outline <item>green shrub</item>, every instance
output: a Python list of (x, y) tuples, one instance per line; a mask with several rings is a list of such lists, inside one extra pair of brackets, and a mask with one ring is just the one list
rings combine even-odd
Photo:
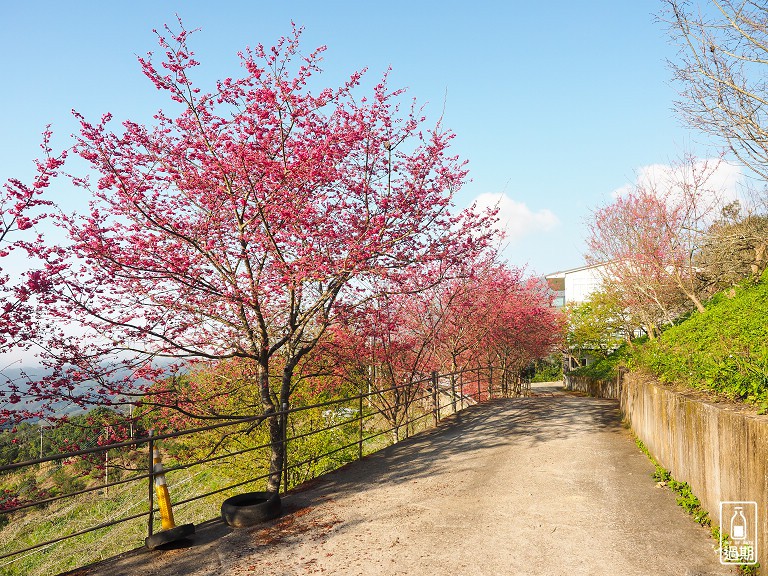
[(534, 382), (549, 382), (561, 380), (563, 376), (561, 359), (559, 358), (541, 360), (537, 361), (535, 365), (536, 368), (535, 373), (531, 381)]
[[(617, 349), (604, 358), (599, 359), (588, 366), (581, 367), (573, 371), (573, 374), (590, 378), (594, 380), (613, 380), (617, 377), (619, 368), (629, 364), (632, 356), (632, 348), (625, 342), (620, 345)], [(634, 341), (635, 346), (645, 341), (645, 339), (638, 339)]]
[(76, 492), (85, 488), (85, 482), (80, 476), (72, 475), (66, 467), (62, 466), (52, 473), (51, 477), (55, 485), (55, 491), (60, 494), (70, 494)]
[(32, 475), (23, 477), (15, 489), (19, 498), (24, 499), (33, 499), (38, 494), (39, 490), (36, 479), (34, 475)]

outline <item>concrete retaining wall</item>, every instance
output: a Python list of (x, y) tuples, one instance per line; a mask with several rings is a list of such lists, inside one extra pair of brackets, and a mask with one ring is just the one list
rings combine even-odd
[(587, 377), (570, 375), (566, 373), (564, 377), (564, 385), (567, 390), (583, 392), (595, 397), (604, 398), (619, 399), (620, 389), (619, 380), (610, 381), (594, 380)]
[(721, 501), (755, 501), (758, 505), (758, 554), (762, 574), (768, 574), (768, 416), (757, 415), (736, 405), (715, 403), (697, 398), (694, 391), (677, 391), (630, 372), (620, 377), (620, 382), (585, 382), (583, 378), (572, 378), (565, 386), (601, 397), (619, 398), (621, 410), (635, 433), (661, 465), (670, 471), (676, 480), (687, 482), (709, 514), (714, 527), (719, 524), (719, 507)]

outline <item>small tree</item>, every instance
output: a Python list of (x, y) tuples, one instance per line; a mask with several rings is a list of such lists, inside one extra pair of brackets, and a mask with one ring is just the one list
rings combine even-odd
[(446, 320), (452, 309), (457, 286), (462, 284), (471, 273), (464, 264), (451, 268), (448, 279), (441, 275), (439, 283), (424, 276), (412, 276), (409, 291), (392, 293), (382, 287), (377, 290), (378, 296), (359, 309), (321, 345), (321, 363), (332, 367), (328, 370), (344, 381), (356, 384), (361, 393), (371, 393), (367, 400), (375, 406), (391, 427), (394, 440), (400, 440), (402, 426), (408, 421), (414, 407), (426, 398), (427, 389), (432, 385), (431, 372), (440, 369), (438, 348)]
[(566, 343), (569, 349), (604, 358), (624, 341), (629, 341), (632, 335), (632, 329), (628, 325), (628, 313), (620, 296), (616, 290), (607, 287), (601, 290), (594, 292), (583, 302), (570, 306), (567, 311), (568, 323), (568, 330), (566, 338)]
[(675, 164), (661, 177), (648, 182), (639, 182), (631, 191), (595, 212), (590, 227), (588, 260), (594, 263), (606, 263), (607, 279), (622, 289), (627, 306), (642, 319), (649, 336), (654, 337), (658, 323), (671, 321), (680, 311), (682, 306), (681, 298), (685, 298), (700, 312), (705, 310), (700, 298), (701, 284), (695, 260), (702, 243), (702, 238), (720, 204), (720, 191), (711, 187), (711, 179), (719, 165), (719, 161), (699, 161), (689, 155)]
[(347, 351), (359, 351), (355, 358), (347, 357), (346, 368), (351, 369), (358, 382), (362, 383), (362, 392), (368, 391), (375, 393), (369, 399), (391, 426), (394, 442), (400, 441), (402, 427), (407, 423), (412, 413), (412, 408), (425, 398), (427, 388), (431, 386), (430, 373), (436, 368), (434, 352), (437, 332), (443, 319), (431, 309), (431, 301), (439, 288), (433, 287), (413, 294), (382, 294), (364, 314), (358, 317), (351, 335), (357, 346), (347, 347)]

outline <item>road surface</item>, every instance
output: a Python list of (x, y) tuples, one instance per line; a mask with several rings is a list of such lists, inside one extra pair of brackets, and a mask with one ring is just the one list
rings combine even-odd
[(714, 540), (675, 503), (675, 495), (652, 480), (653, 467), (620, 422), (617, 403), (560, 392), (553, 385), (534, 387), (535, 397), (491, 401), (444, 420), (438, 428), (402, 442), (315, 481), (284, 498), (284, 516), (258, 528), (231, 530), (218, 519), (197, 527), (194, 543), (187, 548), (150, 552), (142, 549), (73, 573), (84, 576), (125, 576), (289, 575), (312, 574), (375, 576), (416, 575), (539, 575), (705, 576), (734, 573), (719, 564)]

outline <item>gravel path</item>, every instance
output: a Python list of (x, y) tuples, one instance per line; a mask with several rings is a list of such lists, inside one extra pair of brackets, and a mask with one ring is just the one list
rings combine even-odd
[(161, 576), (338, 574), (343, 575), (591, 575), (641, 575), (700, 576), (732, 573), (719, 564), (713, 539), (675, 504), (675, 495), (652, 481), (653, 466), (637, 448), (619, 419), (616, 402), (560, 393), (553, 387), (537, 386), (534, 397), (493, 401), (444, 420), (436, 430), (421, 434), (323, 477), (284, 497), (284, 516), (259, 528), (233, 531), (216, 519), (198, 527), (192, 547), (159, 552), (139, 550), (73, 573), (84, 576), (129, 575)]

